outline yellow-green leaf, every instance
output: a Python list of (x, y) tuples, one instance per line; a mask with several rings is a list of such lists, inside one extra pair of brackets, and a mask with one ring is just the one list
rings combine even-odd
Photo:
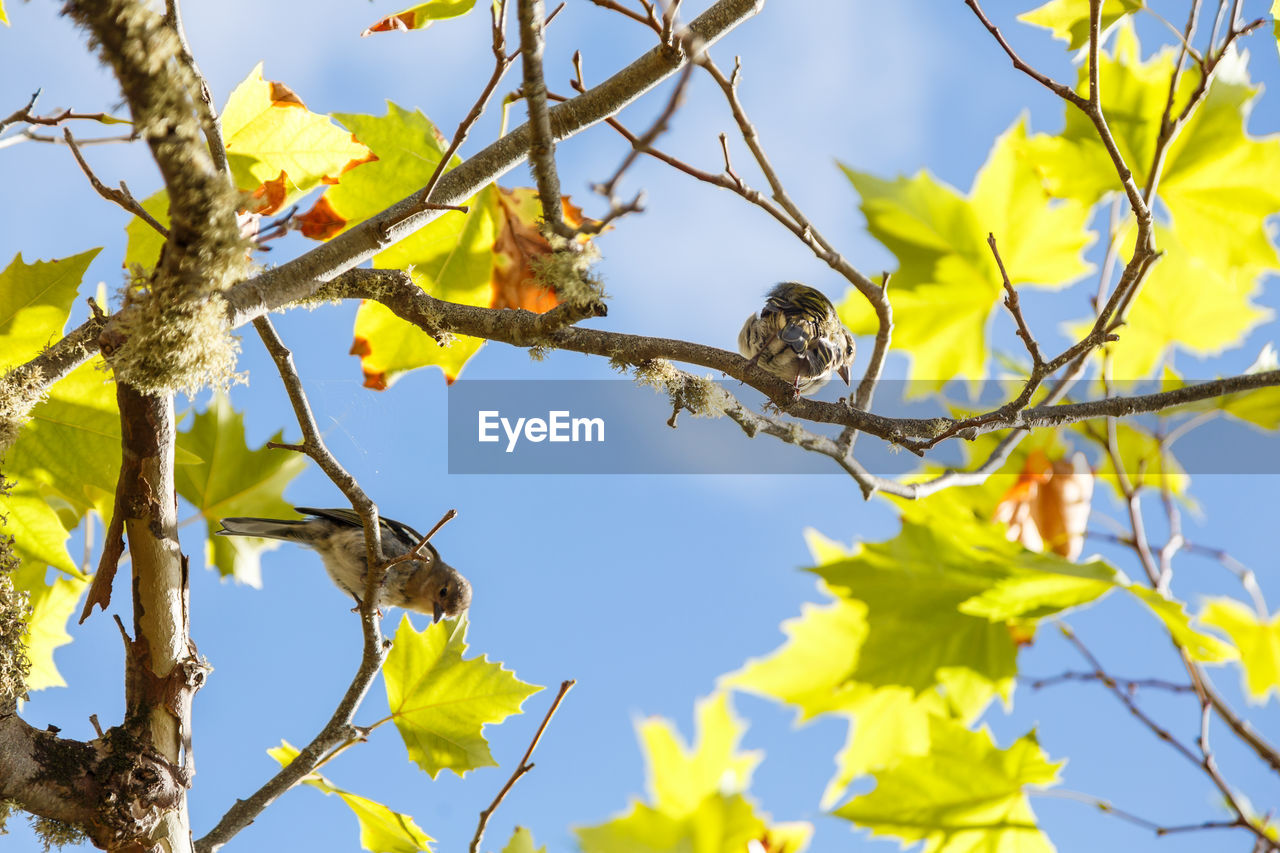
[[(1090, 5), (1089, 0), (1051, 0), (1042, 6), (1018, 16), (1018, 21), (1052, 30), (1053, 37), (1068, 42), (1068, 49), (1074, 51), (1089, 44)], [(1099, 39), (1103, 39), (1113, 25), (1124, 16), (1143, 8), (1143, 0), (1104, 0), (1101, 11)]]
[(114, 386), (101, 358), (96, 356), (54, 385), (47, 399), (33, 410), (31, 419), (6, 457), (6, 474), (12, 479), (27, 483), (46, 497), (56, 496), (70, 505), (76, 520), (92, 508), (105, 520), (111, 516), (120, 459), (120, 426)]
[(263, 80), (260, 62), (231, 93), (221, 117), (228, 158), (237, 187), (250, 191), (285, 174), (285, 194), (278, 205), (286, 205), (323, 183), (335, 183), (347, 167), (365, 160), (370, 151), (329, 116), (310, 112), (297, 96), (280, 84)]
[(1198, 617), (1201, 622), (1220, 630), (1230, 637), (1238, 651), (1247, 695), (1251, 700), (1265, 702), (1270, 692), (1275, 691), (1280, 695), (1280, 612), (1268, 619), (1233, 599), (1217, 597), (1209, 599), (1202, 608)]
[[(1166, 447), (1162, 450), (1160, 442), (1155, 436), (1126, 422), (1116, 422), (1115, 429), (1119, 460), (1131, 484), (1161, 490), (1166, 488), (1175, 495), (1185, 494), (1191, 480), (1174, 455)], [(1095, 475), (1098, 481), (1108, 484), (1120, 495), (1121, 489), (1115, 465), (1109, 454), (1104, 454), (1099, 468)], [(1087, 422), (1072, 428), (1096, 440), (1101, 439), (1106, 432), (1101, 422), (1091, 423)]]
[(1273, 0), (1270, 12), (1273, 19), (1273, 34), (1276, 41), (1277, 51), (1280, 54), (1280, 0)]
[[(1249, 81), (1245, 55), (1232, 50), (1221, 60), (1202, 102), (1168, 147), (1157, 189), (1161, 209), (1166, 210), (1174, 231), (1162, 230), (1156, 245), (1166, 252), (1132, 308), (1131, 327), (1122, 327), (1116, 352), (1126, 359), (1114, 375), (1132, 379), (1151, 366), (1164, 348), (1174, 343), (1203, 355), (1239, 343), (1246, 331), (1265, 316), (1249, 301), (1261, 273), (1278, 267), (1277, 254), (1266, 230), (1265, 219), (1280, 209), (1280, 136), (1252, 137), (1245, 128), (1259, 89)], [(1139, 187), (1147, 185), (1175, 61), (1175, 50), (1168, 47), (1143, 62), (1138, 41), (1127, 21), (1118, 28), (1113, 52), (1100, 58), (1099, 70), (1104, 106), (1118, 148)], [(1024, 158), (1036, 169), (1053, 195), (1092, 204), (1121, 185), (1090, 120), (1071, 107), (1061, 135), (1037, 135), (1022, 145)], [(1181, 76), (1173, 107), (1177, 115), (1197, 88), (1200, 72), (1194, 65)], [(1088, 91), (1087, 68), (1081, 67), (1077, 90)]]
[(637, 734), (647, 759), (649, 796), (657, 809), (669, 815), (678, 816), (694, 811), (708, 794), (745, 791), (749, 785), (752, 772), (763, 756), (757, 752), (738, 752), (738, 746), (746, 727), (732, 714), (727, 694), (717, 693), (698, 702), (696, 708), (697, 734), (693, 748), (686, 748), (674, 726), (663, 718), (652, 717), (638, 723)]
[(53, 657), (55, 649), (72, 641), (65, 627), (77, 611), (80, 598), (88, 586), (88, 580), (82, 576), (58, 577), (50, 583), (45, 583), (46, 567), (38, 563), (25, 564), (14, 576), (15, 586), (28, 592), (31, 613), (28, 618), (27, 653), (31, 666), (27, 681), (28, 690), (37, 690), (49, 687), (63, 686), (67, 683), (57, 669)]
[(391, 713), (413, 761), (433, 778), (446, 768), (461, 776), (468, 770), (485, 766), (496, 766), (482, 731), (486, 724), (499, 723), (512, 714), (519, 713), (524, 699), (543, 688), (522, 682), (499, 663), (491, 663), (484, 657), (464, 659), (466, 620), (443, 620), (417, 633), (406, 614), (398, 629), (383, 671)]
[(93, 249), (71, 257), (27, 264), (19, 253), (0, 274), (0, 370), (22, 363), (37, 355), (43, 347), (56, 341), (62, 334), (84, 274), (101, 249)]
[[(939, 386), (952, 377), (980, 378), (985, 371), (987, 351), (986, 328), (993, 310), (999, 305), (1003, 294), (1000, 274), (986, 238), (994, 233), (1011, 283), (1061, 286), (1091, 270), (1082, 255), (1094, 237), (1086, 230), (1087, 206), (1074, 201), (1053, 203), (1045, 192), (1039, 175), (1019, 152), (1026, 144), (1025, 119), (1019, 119), (998, 138), (967, 197), (924, 172), (889, 182), (842, 166), (860, 196), (869, 232), (894, 253), (900, 263), (889, 292), (895, 316), (895, 345), (912, 356), (910, 378)], [(843, 319), (855, 333), (874, 333), (877, 323), (865, 299), (852, 290), (839, 309)]]
[[(360, 828), (360, 841), (362, 849), (376, 853), (417, 853), (430, 850), (430, 842), (435, 840), (420, 829), (409, 815), (392, 811), (386, 805), (352, 793), (336, 786), (321, 774), (313, 772), (301, 780), (306, 784), (316, 788), (328, 795), (337, 795), (349, 806), (356, 815)], [(280, 747), (269, 749), (268, 754), (283, 766), (289, 764), (300, 753), (285, 740)]]
[(362, 35), (367, 36), (375, 32), (402, 31), (427, 28), (433, 21), (462, 16), (474, 7), (476, 0), (430, 0), (381, 19), (365, 30)]
[[(1175, 347), (1200, 357), (1216, 355), (1242, 341), (1251, 329), (1271, 318), (1271, 312), (1250, 302), (1257, 291), (1262, 267), (1233, 265), (1224, 257), (1192, 252), (1179, 237), (1182, 231), (1156, 226), (1156, 242), (1165, 253), (1149, 274), (1131, 307), (1125, 325), (1118, 331), (1119, 341), (1108, 345), (1114, 379), (1127, 380), (1149, 377), (1158, 363)], [(1083, 334), (1085, 324), (1072, 330)]]
[(1183, 602), (1163, 596), (1152, 588), (1134, 584), (1125, 588), (1146, 605), (1164, 625), (1175, 644), (1195, 660), (1205, 663), (1216, 664), (1238, 659), (1239, 655), (1235, 647), (1192, 626), (1192, 619)]
[(734, 718), (727, 696), (720, 693), (698, 703), (698, 733), (692, 748), (684, 748), (672, 723), (650, 718), (637, 727), (647, 766), (651, 803), (633, 802), (628, 812), (602, 824), (574, 829), (584, 853), (635, 853), (680, 850), (689, 853), (741, 853), (751, 840), (774, 842), (765, 849), (778, 849), (782, 843), (787, 851), (798, 851), (806, 845), (813, 829), (808, 823), (769, 823), (767, 816), (759, 815), (744, 794), (759, 754), (738, 752), (738, 745), (745, 727)]
[(929, 754), (907, 758), (892, 767), (876, 773), (876, 790), (855, 798), (834, 813), (872, 831), (873, 835), (897, 837), (904, 845), (924, 841), (923, 853), (968, 853), (981, 850), (996, 853), (1051, 853), (1055, 849), (1037, 826), (1025, 789), (1056, 785), (1061, 763), (1050, 763), (1031, 732), (1005, 749), (997, 748), (986, 726), (975, 732), (940, 717), (932, 717)]
[[(290, 481), (306, 468), (306, 457), (292, 451), (266, 448), (250, 449), (245, 442), (243, 414), (234, 411), (225, 395), (216, 393), (206, 411), (194, 417), (189, 427), (179, 432), (177, 446), (200, 461), (176, 466), (175, 479), (179, 495), (192, 504), (207, 524), (206, 562), (224, 575), (256, 587), (261, 586), (260, 553), (280, 546), (276, 541), (214, 535), (221, 518), (232, 516), (294, 517), (291, 505), (283, 499), (283, 491)], [(283, 434), (278, 433), (270, 440), (280, 442)]]
[[(409, 111), (389, 102), (387, 116), (336, 114), (378, 158), (347, 175), (340, 184), (327, 190), (323, 199), (331, 216), (349, 227), (419, 189), (428, 181), (446, 148), (434, 125), (419, 111)], [(445, 212), (421, 230), (374, 257), (374, 267), (410, 270), (415, 283), (437, 298), (464, 304), (490, 306), (496, 201), (491, 187), (467, 201), (468, 213)], [(361, 306), (356, 322), (352, 352), (359, 355), (367, 387), (386, 388), (406, 371), (428, 365), (440, 367), (449, 382), (457, 377), (466, 361), (479, 349), (482, 341), (460, 336), (449, 347), (441, 347), (420, 330), (398, 318), (380, 304), (368, 302)], [(449, 166), (460, 162), (455, 155)]]
[[(851, 703), (868, 692), (868, 686), (851, 680), (861, 648), (868, 632), (866, 603), (841, 598), (825, 606), (804, 604), (799, 617), (785, 621), (781, 627), (789, 640), (767, 657), (749, 660), (740, 670), (722, 677), (720, 685), (768, 696), (796, 707), (801, 721), (808, 720), (820, 714), (843, 710)], [(845, 559), (837, 556), (833, 562)]]
[(539, 848), (535, 847), (531, 831), (524, 827), (516, 826), (510, 840), (503, 849), (501, 853), (545, 853), (545, 846)]
[[(137, 216), (133, 216), (125, 227), (127, 238), (125, 261), (126, 268), (140, 267), (145, 270), (153, 269), (158, 261), (165, 239), (157, 230)], [(169, 201), (167, 191), (162, 189), (141, 202), (143, 209), (166, 228), (169, 224)]]
[(740, 853), (750, 849), (749, 844), (755, 840), (768, 849), (784, 849), (789, 853), (798, 853), (805, 848), (812, 833), (812, 825), (804, 823), (767, 824), (742, 794), (724, 795), (712, 794), (706, 797), (693, 812), (677, 817), (635, 801), (628, 812), (600, 825), (578, 828), (574, 830), (583, 853), (722, 853)]

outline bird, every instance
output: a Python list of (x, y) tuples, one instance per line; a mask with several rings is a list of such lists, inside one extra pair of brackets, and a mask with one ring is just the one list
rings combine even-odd
[(761, 311), (748, 317), (739, 334), (738, 341), (739, 351), (750, 363), (792, 384), (797, 397), (814, 393), (826, 383), (834, 371), (848, 386), (850, 368), (855, 357), (856, 345), (853, 335), (842, 324), (833, 304), (821, 291), (798, 282), (781, 282), (769, 291), (765, 305)]
[[(365, 592), (368, 565), (361, 517), (351, 509), (295, 507), (295, 511), (311, 517), (298, 520), (249, 517), (221, 518), (222, 528), (217, 535), (256, 537), (295, 542), (310, 548), (320, 555), (330, 579), (359, 603)], [(428, 543), (420, 551), (420, 557), (393, 564), (387, 571), (378, 603), (432, 615), (434, 621), (458, 615), (469, 607), (472, 595), (471, 585), (457, 570), (443, 561), (435, 547)], [(382, 548), (388, 559), (408, 553), (424, 539), (417, 531), (402, 522), (381, 516), (380, 521)]]

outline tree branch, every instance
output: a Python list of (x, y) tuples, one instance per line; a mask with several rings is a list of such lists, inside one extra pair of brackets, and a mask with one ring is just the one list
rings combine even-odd
[[(407, 198), (300, 257), (236, 285), (227, 293), (229, 322), (234, 329), (267, 311), (307, 298), (323, 284), (425, 226), (440, 212), (422, 209), (416, 191)], [(684, 65), (684, 56), (660, 45), (590, 91), (548, 111), (554, 139), (564, 139), (616, 113)], [(506, 135), (442, 176), (429, 201), (438, 204), (459, 204), (527, 158), (532, 136), (528, 123)], [(691, 32), (708, 44), (713, 42), (760, 9), (764, 0), (718, 0), (688, 26)]]
[(535, 766), (528, 761), (552, 718), (568, 691), (576, 682), (573, 678), (562, 682), (558, 693), (551, 705), (519, 763), (507, 781), (487, 808), (480, 813), (478, 824), (469, 847), (469, 853), (476, 853), (482, 840), (489, 819), (518, 780)]
[(64, 128), (64, 138), (77, 162), (95, 190), (105, 199), (116, 204), (131, 214), (143, 220), (167, 240), (170, 232), (150, 214), (143, 207), (132, 195), (122, 180), (119, 191), (106, 187), (97, 177), (85, 160), (69, 128)]
[(289, 351), (266, 316), (254, 319), (255, 327), (276, 365), (303, 433), (303, 443), (297, 448), (309, 456), (344, 494), (363, 521), (368, 565), (372, 567), (367, 575), (364, 599), (359, 607), (363, 641), (362, 657), (356, 673), (324, 728), (284, 767), (246, 799), (238, 800), (223, 816), (211, 831), (194, 843), (197, 853), (213, 853), (255, 820), (259, 814), (280, 796), (299, 783), (323, 761), (330, 750), (355, 737), (358, 733), (352, 721), (385, 660), (387, 652), (380, 628), (381, 617), (377, 609), (378, 591), (386, 571), (381, 544), (380, 522), (377, 507), (325, 445)]
[(542, 206), (544, 222), (553, 234), (565, 240), (573, 239), (573, 230), (564, 222), (560, 202), (560, 186), (555, 160), (555, 138), (552, 131), (542, 64), (545, 8), (542, 0), (516, 0), (521, 42), (521, 51), (524, 83), (522, 89), (528, 109), (530, 134), (529, 157)]

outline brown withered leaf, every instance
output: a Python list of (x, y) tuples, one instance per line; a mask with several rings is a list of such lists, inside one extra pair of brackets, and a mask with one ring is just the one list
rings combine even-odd
[(994, 511), (994, 519), (1007, 525), (1007, 538), (1035, 551), (1051, 551), (1074, 561), (1082, 550), (1094, 486), (1094, 475), (1084, 455), (1078, 452), (1069, 459), (1050, 460), (1041, 450), (1029, 455), (1017, 482), (1005, 494)]
[(401, 31), (408, 31), (416, 28), (416, 15), (413, 10), (409, 10), (385, 17), (376, 22), (361, 33), (361, 37), (367, 37), (376, 32)]
[[(555, 293), (538, 282), (533, 267), (535, 260), (551, 255), (552, 249), (539, 227), (542, 212), (535, 189), (497, 187), (498, 226), (495, 238), (491, 308), (520, 308), (542, 314), (559, 304)], [(581, 209), (571, 203), (569, 196), (561, 196), (562, 214), (567, 224), (575, 228), (586, 221)], [(591, 238), (581, 234), (578, 239), (584, 243)]]
[[(364, 377), (363, 386), (375, 390), (386, 390), (388, 384), (385, 372), (373, 371), (366, 369), (362, 371)], [(348, 354), (362, 358), (372, 354), (372, 348), (370, 342), (367, 338), (357, 335), (353, 341)]]
[(263, 182), (252, 192), (252, 198), (258, 202), (248, 212), (265, 215), (274, 214), (283, 208), (289, 191), (288, 178), (286, 171), (281, 170), (277, 178)]
[(327, 240), (341, 232), (347, 224), (347, 219), (338, 214), (333, 208), (326, 196), (321, 196), (310, 210), (296, 218), (301, 233), (306, 237), (317, 240)]
[(305, 105), (299, 96), (288, 86), (282, 82), (274, 81), (268, 81), (271, 87), (270, 94), (271, 100), (275, 103), (281, 105), (295, 105), (305, 109)]

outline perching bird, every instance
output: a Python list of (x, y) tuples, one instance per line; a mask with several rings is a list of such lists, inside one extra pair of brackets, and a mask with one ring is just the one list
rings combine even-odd
[[(367, 563), (362, 519), (352, 509), (323, 509), (296, 507), (296, 511), (313, 517), (302, 520), (288, 520), (246, 517), (221, 519), (223, 529), (216, 532), (221, 535), (258, 537), (296, 542), (318, 552), (330, 577), (336, 585), (360, 602), (366, 587)], [(454, 617), (467, 609), (471, 600), (471, 585), (459, 572), (441, 559), (436, 549), (428, 543), (421, 550), (421, 558), (396, 563), (387, 571), (378, 605), (399, 607), (430, 615), (438, 622), (442, 616)], [(406, 524), (384, 517), (380, 517), (382, 549), (388, 559), (408, 553), (422, 540), (422, 536)]]
[(797, 282), (783, 282), (771, 289), (763, 310), (748, 317), (740, 332), (738, 340), (739, 350), (751, 363), (784, 380), (793, 383), (796, 395), (813, 393), (823, 386), (835, 371), (848, 386), (850, 369), (855, 355), (855, 339), (841, 322), (834, 306), (824, 294), (813, 288)]

